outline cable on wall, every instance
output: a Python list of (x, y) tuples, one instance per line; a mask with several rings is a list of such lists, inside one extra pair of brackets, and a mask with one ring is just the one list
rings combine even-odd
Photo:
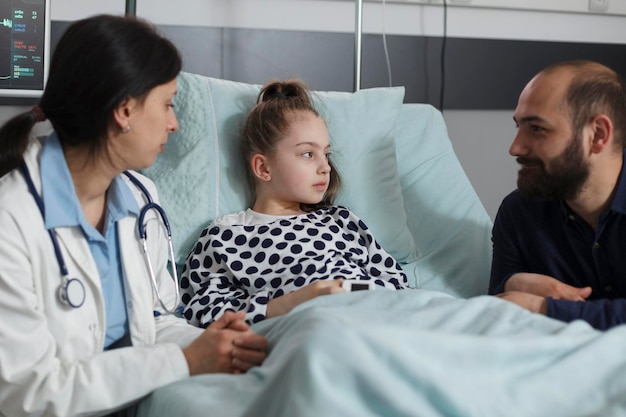
[[(355, 25), (355, 62), (354, 91), (359, 91), (361, 84), (361, 63), (362, 41), (362, 7), (363, 0), (355, 0), (355, 16), (356, 20)], [(386, 59), (389, 87), (393, 86), (391, 68), (387, 45), (386, 35), (385, 18), (386, 0), (382, 0), (383, 13), (382, 14), (382, 32), (384, 51)]]
[(386, 37), (385, 14), (386, 4), (386, 0), (382, 0), (382, 35), (384, 51), (386, 60), (388, 76), (388, 81), (389, 87), (393, 86), (392, 80), (392, 76), (390, 60), (388, 52), (387, 42)]
[(443, 0), (443, 31), (441, 53), (440, 61), (441, 69), (440, 93), (439, 106), (439, 110), (443, 113), (444, 107), (445, 79), (445, 58), (447, 39), (447, 0)]

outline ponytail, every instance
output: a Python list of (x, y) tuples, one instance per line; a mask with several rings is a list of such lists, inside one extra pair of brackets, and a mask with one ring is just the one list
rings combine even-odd
[(0, 177), (18, 167), (23, 160), (23, 155), (28, 145), (29, 141), (30, 133), (35, 123), (40, 120), (40, 116), (36, 114), (32, 111), (28, 111), (15, 116), (6, 122), (0, 129)]

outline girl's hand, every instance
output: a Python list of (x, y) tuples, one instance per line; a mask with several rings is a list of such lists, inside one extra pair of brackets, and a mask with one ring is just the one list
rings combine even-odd
[(334, 279), (332, 280), (318, 280), (298, 290), (271, 300), (268, 304), (266, 314), (266, 318), (274, 317), (285, 314), (292, 310), (294, 307), (318, 296), (346, 292), (342, 287), (343, 279)]

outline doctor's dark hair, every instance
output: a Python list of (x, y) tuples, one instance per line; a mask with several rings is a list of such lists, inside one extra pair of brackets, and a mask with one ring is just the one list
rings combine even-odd
[[(288, 80), (271, 80), (262, 87), (257, 98), (257, 103), (248, 114), (243, 128), (242, 139), (242, 153), (251, 190), (255, 194), (257, 180), (252, 171), (250, 164), (252, 156), (256, 154), (271, 155), (278, 143), (282, 140), (293, 121), (294, 112), (310, 112), (316, 116), (322, 118), (313, 103), (310, 91), (305, 83), (297, 78)], [(310, 212), (333, 204), (341, 186), (341, 180), (338, 172), (330, 157), (328, 161), (331, 168), (328, 188), (322, 200), (316, 204), (300, 204), (302, 211)]]
[(67, 147), (87, 146), (93, 156), (105, 151), (108, 131), (114, 128), (113, 111), (127, 99), (134, 98), (142, 102), (153, 88), (175, 79), (182, 67), (182, 59), (176, 47), (167, 39), (158, 33), (153, 25), (138, 18), (107, 15), (98, 15), (75, 22), (68, 28), (59, 41), (52, 57), (47, 83), (39, 104), (31, 111), (20, 114), (7, 121), (0, 129), (0, 177), (20, 165), (29, 142), (30, 131), (36, 122), (46, 118), (50, 121), (62, 144)]

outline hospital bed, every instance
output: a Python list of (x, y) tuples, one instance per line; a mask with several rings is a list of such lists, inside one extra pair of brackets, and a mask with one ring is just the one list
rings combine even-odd
[[(607, 332), (597, 332), (581, 321), (568, 324), (530, 313), (496, 297), (487, 296), (491, 251), (490, 235), (492, 223), (454, 153), (441, 113), (428, 104), (405, 104), (403, 87), (361, 89), (353, 93), (323, 91), (314, 92), (315, 103), (328, 125), (334, 158), (345, 183), (338, 202), (356, 211), (384, 247), (400, 261), (414, 291), (362, 291), (321, 297), (307, 302), (286, 315), (253, 325), (254, 330), (267, 336), (270, 346), (267, 362), (244, 375), (199, 375), (157, 390), (137, 406), (138, 417), (195, 416), (388, 416), (626, 416), (626, 330), (620, 327)], [(175, 106), (180, 125), (153, 166), (143, 172), (156, 182), (162, 206), (169, 213), (179, 269), (201, 230), (216, 216), (245, 209), (250, 199), (237, 146), (239, 132), (246, 113), (253, 106), (260, 86), (183, 72), (179, 77)]]

